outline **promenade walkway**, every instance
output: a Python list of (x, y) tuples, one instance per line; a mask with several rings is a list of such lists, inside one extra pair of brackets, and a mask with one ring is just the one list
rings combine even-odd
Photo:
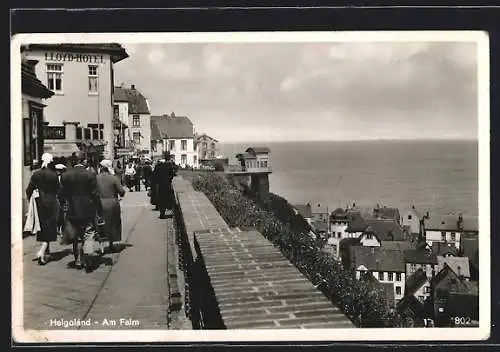
[[(173, 219), (162, 220), (158, 218), (159, 212), (153, 211), (145, 191), (127, 193), (121, 202), (122, 212), (122, 242), (117, 244), (116, 253), (107, 253), (100, 258), (100, 265), (95, 271), (88, 273), (70, 267), (74, 259), (70, 246), (63, 246), (56, 243), (51, 243), (51, 251), (56, 257), (45, 266), (39, 266), (34, 260), (38, 246), (33, 236), (23, 240), (23, 261), (24, 329), (48, 330), (53, 329), (65, 329), (61, 324), (78, 320), (90, 323), (90, 327), (80, 325), (79, 329), (168, 329), (168, 305), (167, 238), (174, 235)], [(68, 327), (74, 329), (79, 327)]]

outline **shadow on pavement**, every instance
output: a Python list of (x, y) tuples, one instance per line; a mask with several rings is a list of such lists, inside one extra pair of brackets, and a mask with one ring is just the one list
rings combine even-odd
[(50, 261), (59, 261), (69, 255), (72, 254), (72, 250), (68, 248), (60, 251), (50, 253)]
[(115, 254), (120, 253), (127, 248), (133, 246), (132, 244), (124, 243), (117, 243), (119, 244), (114, 244), (112, 249), (108, 248), (106, 248), (105, 253), (110, 253)]

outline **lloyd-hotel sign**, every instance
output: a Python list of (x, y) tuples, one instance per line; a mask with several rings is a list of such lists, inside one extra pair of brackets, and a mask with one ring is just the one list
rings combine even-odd
[(88, 63), (92, 63), (97, 64), (104, 63), (104, 59), (103, 55), (75, 53), (55, 52), (45, 52), (45, 61), (64, 62), (73, 62)]

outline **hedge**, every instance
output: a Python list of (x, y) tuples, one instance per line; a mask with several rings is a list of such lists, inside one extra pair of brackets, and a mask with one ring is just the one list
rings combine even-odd
[(258, 203), (254, 200), (244, 196), (242, 192), (230, 183), (223, 174), (212, 173), (192, 173), (189, 177), (192, 182), (194, 189), (202, 192), (206, 195), (229, 226), (242, 228), (251, 227), (255, 228), (280, 249), (282, 253), (328, 297), (358, 327), (401, 327), (405, 321), (403, 317), (387, 308), (384, 296), (381, 290), (374, 288), (372, 283), (356, 279), (353, 271), (343, 269), (341, 265), (330, 256), (322, 251), (319, 243), (309, 236), (310, 226), (301, 216), (296, 215), (292, 207), (284, 198), (271, 193), (268, 199), (264, 202)]

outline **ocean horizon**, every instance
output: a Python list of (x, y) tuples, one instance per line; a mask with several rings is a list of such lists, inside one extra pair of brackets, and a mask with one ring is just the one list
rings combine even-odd
[(251, 146), (267, 146), (271, 151), (271, 166), (273, 172), (270, 176), (270, 191), (283, 197), (293, 204), (320, 204), (328, 206), (330, 212), (339, 207), (343, 208), (354, 203), (362, 207), (393, 206), (402, 209), (409, 208), (414, 205), (418, 210), (441, 214), (457, 212), (472, 216), (478, 216), (478, 140), (426, 139), (411, 140), (405, 139), (380, 139), (374, 140), (274, 142), (258, 142), (220, 143), (220, 152), (234, 164), (236, 154)]

